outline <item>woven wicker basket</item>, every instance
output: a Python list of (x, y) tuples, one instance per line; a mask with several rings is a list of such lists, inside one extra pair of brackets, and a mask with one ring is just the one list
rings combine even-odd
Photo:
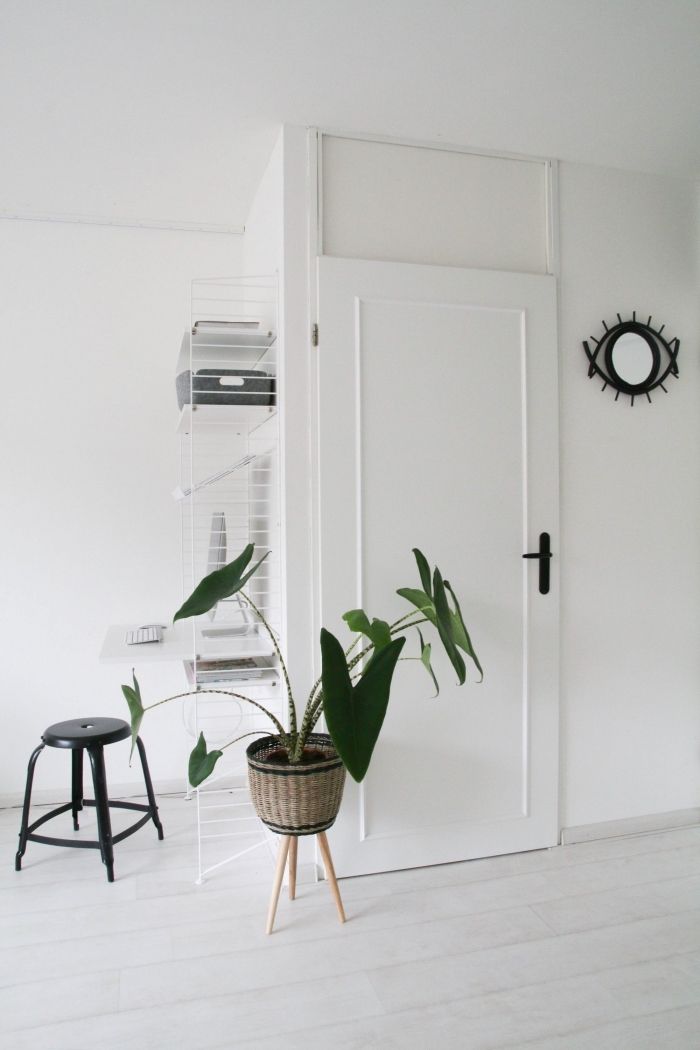
[(249, 783), (253, 803), (258, 816), (272, 830), (283, 835), (300, 835), (315, 834), (331, 827), (335, 820), (341, 803), (345, 778), (345, 769), (328, 734), (310, 734), (308, 746), (328, 756), (315, 762), (302, 765), (287, 765), (267, 760), (269, 755), (281, 749), (280, 737), (270, 736), (256, 741), (247, 747)]

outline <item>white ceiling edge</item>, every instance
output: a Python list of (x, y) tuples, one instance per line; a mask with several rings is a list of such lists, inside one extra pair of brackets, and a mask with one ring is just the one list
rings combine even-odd
[[(690, 173), (599, 162), (572, 157), (551, 157), (463, 143), (421, 139), (408, 136), (388, 135), (362, 130), (328, 126), (297, 125), (310, 134), (318, 135), (319, 143), (324, 136), (381, 144), (447, 152), (454, 152), (542, 165), (576, 165), (645, 176), (697, 186), (700, 196), (700, 179)], [(234, 225), (186, 220), (178, 218), (162, 219), (114, 214), (95, 214), (84, 212), (55, 212), (51, 210), (0, 209), (0, 221), (10, 221), (67, 224), (239, 236), (245, 236), (246, 223)], [(258, 184), (262, 178), (270, 158), (266, 153), (258, 165)], [(246, 222), (250, 210), (251, 202), (247, 205)], [(285, 125), (279, 124), (280, 132)]]
[(0, 210), (0, 221), (13, 221), (73, 224), (85, 225), (198, 233), (233, 235), (244, 235), (245, 226), (227, 226), (218, 224), (190, 222), (177, 220), (154, 220), (143, 218), (117, 216), (104, 216), (79, 213), (67, 214), (31, 211)]

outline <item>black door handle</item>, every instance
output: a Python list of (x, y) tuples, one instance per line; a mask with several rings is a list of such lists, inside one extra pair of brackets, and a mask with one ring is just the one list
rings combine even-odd
[(546, 532), (542, 532), (539, 537), (539, 552), (525, 553), (522, 557), (526, 559), (539, 559), (539, 593), (545, 595), (549, 593), (550, 585), (550, 559), (553, 557), (550, 546), (550, 535)]

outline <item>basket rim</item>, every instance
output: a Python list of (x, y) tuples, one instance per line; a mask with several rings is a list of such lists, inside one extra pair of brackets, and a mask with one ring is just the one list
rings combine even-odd
[(312, 744), (322, 744), (333, 751), (328, 756), (316, 762), (300, 765), (290, 765), (286, 766), (269, 762), (262, 756), (258, 757), (258, 752), (274, 744), (281, 743), (281, 737), (277, 734), (270, 734), (252, 742), (246, 749), (248, 765), (261, 772), (272, 775), (291, 776), (305, 776), (315, 772), (321, 772), (335, 769), (339, 766), (343, 766), (343, 762), (334, 746), (330, 735), (317, 733), (309, 735), (307, 743)]

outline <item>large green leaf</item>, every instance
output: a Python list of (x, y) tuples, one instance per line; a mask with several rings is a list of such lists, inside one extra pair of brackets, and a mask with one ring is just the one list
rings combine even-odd
[(351, 630), (364, 635), (372, 642), (377, 650), (389, 644), (391, 640), (391, 632), (389, 624), (382, 620), (375, 618), (370, 622), (365, 610), (357, 609), (345, 613), (342, 618), (346, 621)]
[(387, 622), (377, 618), (373, 618), (371, 626), (371, 632), (368, 636), (375, 646), (375, 650), (379, 650), (390, 644), (392, 639), (390, 626)]
[(439, 685), (431, 663), (431, 644), (425, 644), (420, 628), (416, 628), (420, 640), (421, 652), (420, 658), (423, 665), (429, 674), (433, 682), (436, 689), (435, 697), (439, 696)]
[(434, 602), (429, 595), (422, 590), (410, 588), (402, 588), (396, 591), (399, 596), (403, 597), (419, 609), (428, 620), (435, 625), (437, 620)]
[(173, 622), (208, 612), (220, 601), (231, 596), (241, 589), (247, 581), (257, 570), (267, 556), (268, 552), (243, 576), (244, 571), (251, 559), (254, 551), (254, 544), (248, 544), (244, 550), (234, 561), (206, 576), (198, 585), (190, 596), (175, 614)]
[(458, 675), (458, 681), (461, 686), (466, 681), (466, 667), (463, 659), (457, 647), (454, 635), (452, 614), (448, 604), (444, 583), (439, 570), (436, 566), (433, 576), (433, 589), (437, 621), (436, 625), (442, 642), (449, 659)]
[(419, 573), (423, 589), (428, 596), (432, 598), (431, 579), (429, 564), (426, 558), (418, 548), (414, 548), (413, 553), (416, 560)]
[(322, 681), (324, 700), (324, 712), (330, 735), (343, 762), (353, 778), (359, 782), (364, 778), (385, 717), (395, 667), (406, 638), (395, 639), (374, 653), (358, 682), (353, 687), (341, 643), (329, 632), (321, 629)]
[[(459, 650), (465, 652), (474, 663), (483, 679), (483, 671), (473, 646), (462, 615), (458, 600), (449, 583), (443, 580), (439, 570), (435, 569), (431, 588), (429, 563), (418, 549), (414, 548), (414, 553), (424, 589), (403, 588), (396, 592), (412, 604), (437, 628), (446, 653), (457, 673), (460, 685), (466, 680), (466, 667)], [(454, 609), (450, 608), (447, 592), (453, 601)], [(421, 638), (421, 659), (423, 660), (424, 644)]]
[(188, 775), (190, 784), (194, 787), (198, 787), (212, 772), (218, 760), (222, 755), (222, 751), (215, 749), (208, 753), (204, 735), (201, 731), (198, 741), (190, 755), (188, 766)]
[(345, 613), (341, 618), (348, 624), (349, 630), (359, 633), (366, 633), (370, 626), (369, 618), (363, 609), (354, 609)]
[(132, 668), (133, 688), (127, 685), (122, 685), (122, 691), (128, 705), (130, 714), (131, 732), (131, 748), (129, 762), (130, 763), (133, 756), (134, 749), (144, 715), (144, 707), (143, 707), (139, 684), (136, 678), (135, 673)]
[(352, 697), (352, 684), (345, 654), (340, 643), (332, 633), (322, 627), (320, 637), (322, 661), (322, 688), (325, 699), (329, 693), (339, 703), (350, 705)]
[(463, 619), (460, 606), (456, 595), (446, 579), (444, 585), (446, 590), (450, 595), (454, 604), (454, 611), (451, 611), (452, 624), (455, 643), (472, 659), (480, 674), (483, 681), (483, 670), (474, 649), (467, 629)]

